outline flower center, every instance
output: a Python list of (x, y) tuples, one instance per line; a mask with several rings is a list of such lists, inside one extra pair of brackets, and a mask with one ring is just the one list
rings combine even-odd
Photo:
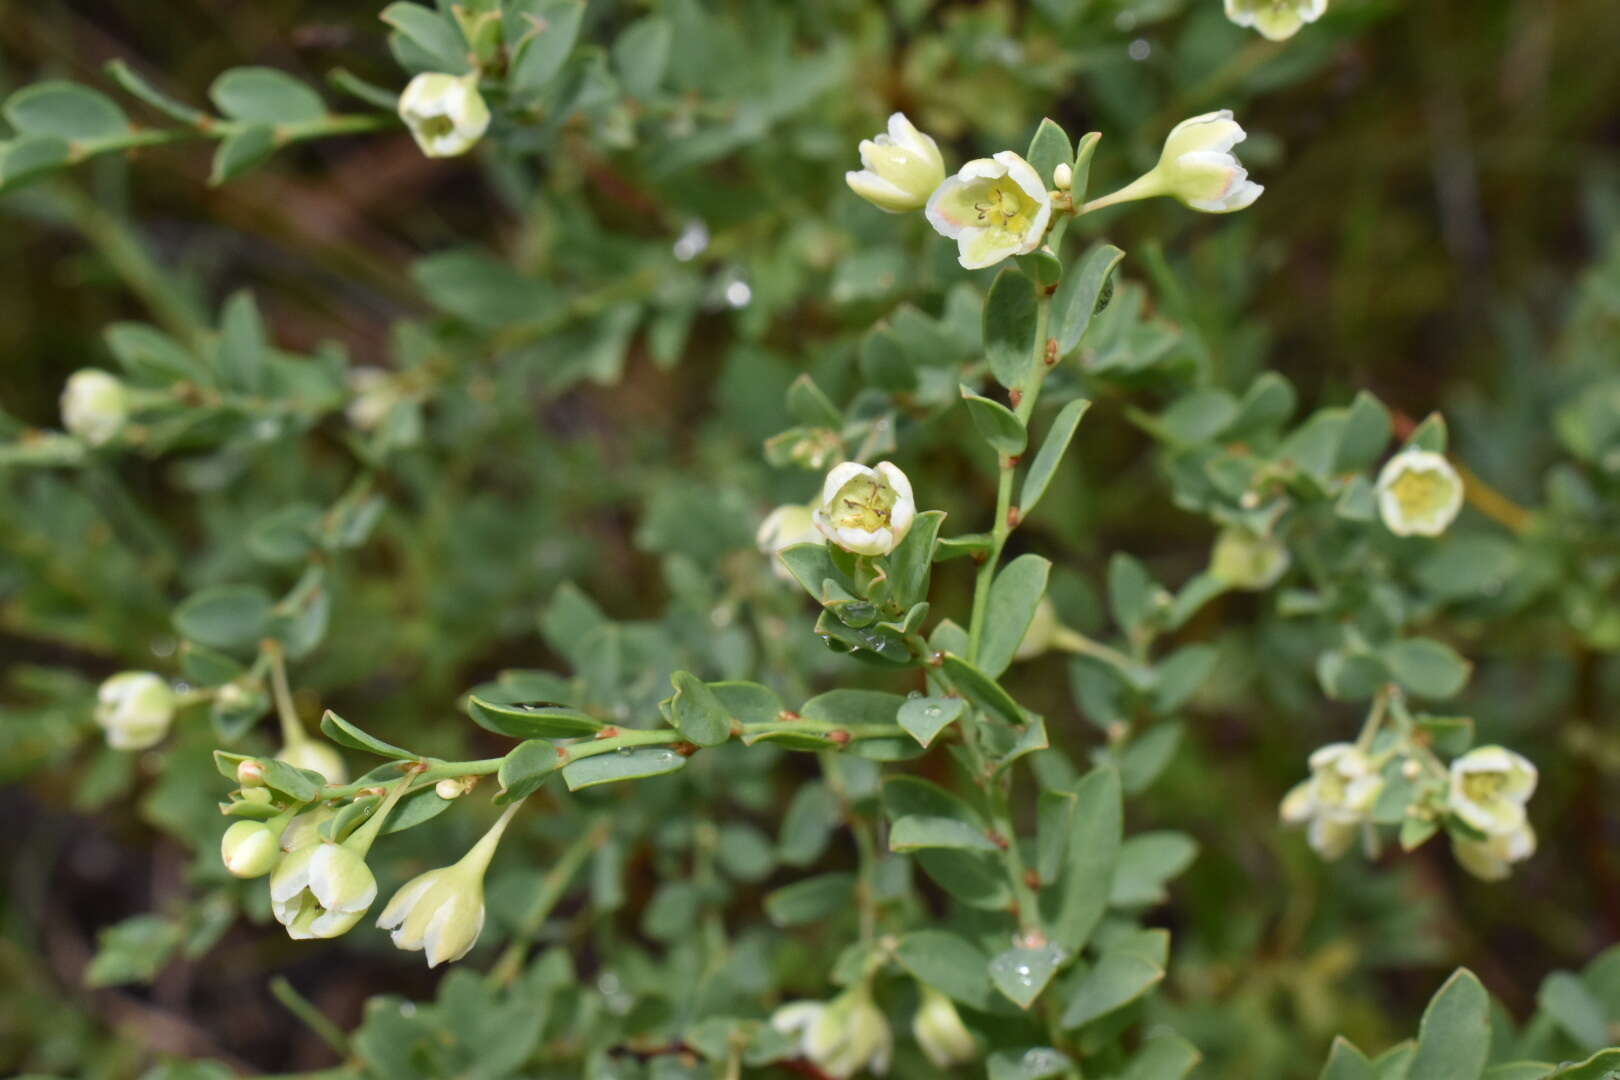
[(1392, 483), (1392, 491), (1404, 514), (1409, 517), (1424, 517), (1440, 511), (1445, 505), (1451, 490), (1449, 478), (1437, 470), (1407, 469)]
[(1002, 228), (1020, 234), (1027, 230), (1031, 222), (1031, 215), (1036, 206), (1035, 201), (1009, 177), (991, 181), (974, 201), (973, 207), (979, 224), (984, 227)]
[(447, 115), (438, 115), (426, 118), (421, 122), (420, 127), (422, 134), (430, 138), (438, 138), (452, 134), (455, 129), (454, 121)]
[(1475, 772), (1467, 775), (1462, 784), (1464, 793), (1470, 801), (1483, 804), (1498, 799), (1505, 785), (1505, 775), (1497, 772)]
[(889, 484), (871, 475), (862, 475), (852, 479), (841, 488), (835, 497), (828, 517), (838, 529), (855, 529), (870, 532), (889, 527), (893, 508), (897, 500), (897, 494)]

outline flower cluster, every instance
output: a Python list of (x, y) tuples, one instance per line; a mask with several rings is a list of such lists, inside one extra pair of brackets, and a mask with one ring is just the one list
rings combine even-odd
[[(886, 1073), (892, 1054), (894, 1036), (883, 1010), (874, 1002), (870, 983), (863, 980), (829, 1002), (807, 1001), (789, 1003), (776, 1010), (770, 1022), (780, 1032), (798, 1036), (800, 1054), (826, 1076), (848, 1079), (865, 1069), (876, 1076)], [(936, 1068), (945, 1069), (975, 1061), (979, 1054), (978, 1046), (950, 998), (929, 986), (919, 984), (919, 1004), (913, 1016), (911, 1032), (923, 1054)]]

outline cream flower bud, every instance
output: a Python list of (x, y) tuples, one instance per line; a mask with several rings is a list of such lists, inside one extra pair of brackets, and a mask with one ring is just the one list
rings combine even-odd
[(242, 761), (238, 764), (236, 771), (236, 778), (239, 785), (245, 788), (261, 787), (264, 783), (264, 768), (261, 762), (256, 759), (249, 758)]
[(345, 410), (346, 419), (355, 428), (362, 431), (373, 431), (381, 425), (395, 407), (405, 399), (394, 373), (374, 366), (349, 369), (345, 381), (352, 396)]
[(897, 213), (921, 209), (945, 177), (943, 158), (935, 141), (917, 129), (903, 113), (897, 112), (889, 116), (887, 133), (861, 142), (859, 148), (863, 170), (846, 172), (846, 182), (855, 193), (885, 212)]
[(478, 941), (485, 921), (483, 878), (500, 838), (519, 805), (515, 802), (472, 848), (456, 864), (422, 873), (402, 886), (388, 902), (377, 922), (378, 927), (391, 931), (391, 939), (397, 948), (423, 951), (430, 968), (463, 958)]
[(425, 72), (414, 77), (399, 98), (398, 111), (424, 155), (435, 158), (455, 156), (466, 153), (483, 136), (490, 122), (490, 113), (478, 89), (477, 72), (464, 76)]
[(346, 846), (323, 841), (299, 847), (280, 860), (270, 878), (270, 894), (275, 917), (295, 940), (338, 937), (352, 928), (374, 901), (377, 890), (375, 879), (362, 854)]
[(960, 265), (971, 270), (991, 266), (1010, 256), (1033, 252), (1043, 241), (1052, 217), (1052, 197), (1033, 166), (1015, 152), (1003, 151), (991, 157), (968, 161), (957, 174), (942, 182), (927, 201), (927, 219), (940, 234), (958, 241)]
[(227, 870), (234, 876), (245, 879), (258, 877), (271, 872), (281, 854), (279, 843), (279, 829), (269, 822), (251, 821), (237, 821), (225, 831), (221, 839), (221, 859)]
[(274, 755), (276, 759), (299, 768), (316, 772), (323, 776), (329, 784), (343, 784), (347, 778), (347, 772), (342, 757), (334, 747), (324, 741), (307, 737), (284, 747)]
[(820, 504), (812, 514), (816, 528), (829, 540), (851, 553), (869, 555), (889, 554), (904, 539), (915, 517), (916, 508), (910, 481), (899, 468), (886, 461), (870, 468), (855, 462), (844, 462), (831, 470), (825, 480)]
[(1274, 537), (1257, 535), (1241, 527), (1223, 529), (1217, 539), (1211, 554), (1209, 572), (1217, 580), (1231, 588), (1253, 591), (1262, 591), (1274, 585), (1288, 569), (1291, 559), (1288, 548)]
[(771, 1018), (772, 1026), (783, 1033), (800, 1035), (800, 1053), (827, 1075), (845, 1080), (865, 1068), (878, 1076), (886, 1072), (892, 1053), (892, 1034), (886, 1018), (872, 1000), (868, 986), (861, 982), (830, 1002), (794, 1002), (779, 1008)]
[(928, 986), (921, 986), (922, 997), (912, 1023), (913, 1035), (925, 1055), (935, 1067), (943, 1069), (971, 1062), (978, 1057), (978, 1048), (971, 1033), (967, 1030), (953, 1002), (947, 996)]
[(1279, 41), (1293, 36), (1304, 24), (1314, 22), (1326, 11), (1328, 0), (1225, 0), (1225, 12), (1228, 19), (1238, 26), (1251, 27), (1270, 40)]
[(1392, 457), (1380, 472), (1376, 486), (1380, 515), (1386, 527), (1397, 536), (1437, 536), (1444, 532), (1460, 512), (1464, 499), (1463, 483), (1444, 455), (1410, 447)]
[(1489, 836), (1483, 841), (1477, 841), (1452, 833), (1453, 853), (1459, 864), (1472, 875), (1486, 881), (1500, 881), (1510, 874), (1512, 864), (1527, 859), (1534, 854), (1536, 847), (1536, 836), (1531, 826), (1527, 822), (1511, 833)]
[(94, 446), (103, 445), (115, 437), (125, 424), (129, 409), (128, 393), (121, 380), (107, 372), (95, 369), (83, 369), (72, 374), (66, 382), (60, 401), (60, 410), (64, 428), (71, 434)]
[(761, 553), (769, 558), (773, 574), (785, 580), (792, 580), (792, 576), (782, 562), (776, 558), (777, 553), (789, 547), (804, 543), (823, 543), (825, 539), (816, 524), (813, 507), (795, 504), (778, 506), (762, 522), (756, 534), (756, 544)]
[(1247, 208), (1263, 193), (1263, 187), (1248, 180), (1246, 171), (1231, 152), (1233, 147), (1246, 138), (1246, 132), (1233, 120), (1231, 110), (1220, 110), (1182, 121), (1168, 136), (1156, 169), (1165, 194), (1171, 195), (1191, 208), (1207, 212), (1223, 213)]
[(1362, 751), (1348, 743), (1334, 743), (1319, 748), (1310, 756), (1311, 777), (1291, 790), (1281, 804), (1280, 815), (1286, 823), (1307, 825), (1307, 842), (1326, 860), (1336, 859), (1347, 851), (1358, 827), (1366, 818), (1383, 787), (1383, 780)]
[(1538, 777), (1536, 767), (1522, 756), (1499, 746), (1483, 746), (1470, 751), (1451, 762), (1448, 806), (1462, 821), (1488, 836), (1498, 837), (1517, 833), (1526, 823), (1525, 804), (1534, 792)]
[(124, 672), (113, 676), (102, 683), (98, 691), (94, 719), (105, 731), (108, 746), (121, 750), (139, 750), (155, 745), (167, 734), (176, 706), (176, 698), (168, 683), (158, 675), (148, 672)]
[(1068, 162), (1061, 162), (1054, 168), (1054, 187), (1061, 191), (1068, 191), (1072, 187), (1073, 177), (1073, 168)]

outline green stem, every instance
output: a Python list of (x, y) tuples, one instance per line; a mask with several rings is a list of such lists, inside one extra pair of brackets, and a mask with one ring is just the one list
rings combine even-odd
[[(125, 134), (79, 143), (69, 161), (76, 162), (98, 155), (197, 140), (228, 138), (265, 125), (254, 123), (206, 118), (206, 122), (187, 128), (131, 130)], [(311, 120), (272, 125), (274, 143), (277, 147), (315, 138), (371, 132), (398, 125), (398, 117), (386, 114), (334, 114)]]
[(409, 790), (416, 779), (416, 774), (409, 774), (393, 785), (377, 810), (352, 834), (343, 842), (344, 846), (362, 856), (366, 854), (378, 836), (388, 816), (401, 797)]
[(287, 675), (284, 651), (278, 641), (266, 640), (261, 646), (262, 654), (269, 658), (272, 689), (282, 733), (285, 751), (309, 741), (309, 737), (297, 715)]
[(518, 799), (509, 804), (499, 818), (471, 848), (470, 848), (457, 863), (481, 875), (486, 871), (503, 834), (524, 800)]
[(285, 977), (276, 976), (269, 982), (272, 995), (322, 1040), (341, 1056), (347, 1056), (349, 1050), (347, 1037), (340, 1028), (315, 1006), (298, 992)]
[(1150, 198), (1165, 194), (1164, 186), (1155, 170), (1139, 177), (1123, 188), (1082, 205), (1076, 211), (1077, 216), (1089, 213), (1119, 203)]

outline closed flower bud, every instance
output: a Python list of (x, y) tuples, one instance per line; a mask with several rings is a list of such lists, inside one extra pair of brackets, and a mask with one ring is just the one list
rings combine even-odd
[(971, 1062), (977, 1058), (978, 1050), (972, 1034), (968, 1031), (952, 1001), (948, 997), (928, 986), (921, 986), (922, 997), (912, 1023), (912, 1032), (923, 1053), (935, 1067), (942, 1069)]
[(1280, 815), (1286, 823), (1308, 825), (1307, 841), (1324, 859), (1333, 860), (1344, 854), (1383, 788), (1382, 778), (1359, 749), (1348, 743), (1334, 743), (1319, 748), (1310, 756), (1311, 777), (1291, 790), (1281, 804)]
[(1287, 547), (1274, 537), (1257, 535), (1240, 527), (1223, 529), (1217, 539), (1211, 555), (1209, 571), (1216, 580), (1231, 588), (1253, 591), (1262, 591), (1274, 585), (1288, 569), (1291, 559)]
[(469, 151), (488, 129), (490, 113), (479, 91), (477, 73), (461, 76), (438, 73), (423, 73), (414, 77), (399, 98), (398, 111), (424, 155), (434, 158), (456, 156)]
[(337, 937), (351, 929), (375, 900), (377, 889), (375, 879), (362, 854), (346, 846), (323, 841), (298, 848), (280, 860), (270, 878), (272, 911), (294, 940)]
[(376, 925), (391, 932), (392, 942), (400, 949), (423, 951), (429, 967), (463, 958), (477, 942), (485, 920), (483, 884), (485, 873), (503, 832), (519, 805), (514, 803), (472, 848), (455, 864), (420, 874), (400, 888), (385, 907)]
[(846, 172), (846, 181), (853, 191), (880, 209), (892, 213), (911, 211), (923, 208), (931, 195), (944, 179), (944, 162), (937, 145), (932, 138), (918, 130), (903, 113), (897, 112), (889, 117), (887, 133), (861, 142), (859, 147), (863, 170)]
[(226, 830), (221, 839), (221, 858), (227, 870), (234, 876), (245, 879), (258, 877), (270, 872), (281, 855), (279, 843), (279, 830), (271, 822), (237, 821)]
[(1194, 210), (1223, 214), (1248, 207), (1263, 193), (1263, 187), (1248, 180), (1246, 171), (1231, 150), (1247, 136), (1242, 127), (1233, 120), (1231, 110), (1220, 110), (1185, 120), (1176, 126), (1167, 137), (1157, 166), (1121, 190), (1087, 204), (1088, 211), (1125, 201), (1168, 195)]
[(177, 700), (168, 683), (158, 675), (147, 672), (123, 672), (106, 680), (99, 688), (94, 719), (105, 730), (108, 746), (121, 750), (138, 750), (152, 746), (164, 738), (172, 720)]
[(1238, 26), (1251, 27), (1270, 40), (1279, 41), (1293, 36), (1304, 24), (1314, 22), (1326, 11), (1328, 0), (1225, 0), (1225, 12), (1228, 19)]
[(335, 816), (336, 811), (330, 806), (322, 805), (295, 815), (283, 831), (280, 840), (281, 849), (286, 853), (317, 843), (321, 840), (319, 829), (326, 821)]
[(812, 515), (816, 527), (827, 539), (850, 552), (866, 555), (888, 554), (904, 539), (915, 517), (916, 507), (910, 482), (900, 469), (887, 461), (870, 468), (854, 462), (845, 462), (832, 469), (824, 483), (821, 502)]
[(237, 765), (236, 776), (239, 785), (245, 788), (261, 787), (264, 783), (264, 767), (260, 761), (251, 758), (242, 761)]
[(769, 558), (773, 572), (780, 578), (791, 581), (792, 576), (776, 555), (786, 548), (805, 543), (824, 543), (825, 539), (817, 526), (812, 507), (788, 504), (776, 508), (762, 522), (756, 534), (756, 543), (760, 552)]
[(94, 369), (85, 369), (76, 372), (67, 379), (60, 401), (60, 409), (64, 428), (71, 434), (94, 446), (103, 445), (115, 437), (125, 424), (129, 409), (128, 393), (120, 380), (107, 372)]
[(1525, 804), (1534, 792), (1538, 778), (1536, 767), (1520, 755), (1499, 746), (1485, 746), (1472, 750), (1453, 761), (1450, 770), (1449, 808), (1459, 818), (1473, 828), (1491, 837), (1507, 836), (1518, 832), (1526, 823)]
[(868, 986), (861, 982), (830, 1002), (795, 1002), (779, 1008), (771, 1018), (772, 1027), (787, 1034), (799, 1033), (801, 1054), (827, 1075), (844, 1080), (865, 1069), (878, 1076), (886, 1072), (892, 1052), (892, 1033), (885, 1016), (872, 1000)]
[(1452, 837), (1453, 853), (1459, 864), (1472, 875), (1484, 881), (1499, 881), (1510, 875), (1512, 864), (1528, 859), (1536, 850), (1536, 836), (1531, 826), (1525, 822), (1518, 829), (1506, 834), (1488, 836), (1485, 840), (1479, 841), (1453, 832)]
[(1057, 165), (1054, 170), (1054, 187), (1061, 191), (1068, 191), (1072, 187), (1073, 177), (1073, 168), (1066, 161)]
[(1051, 221), (1052, 197), (1033, 166), (1013, 151), (1002, 151), (992, 157), (968, 161), (957, 174), (942, 182), (927, 202), (927, 218), (939, 233), (958, 242), (960, 265), (971, 270), (991, 266), (1010, 256), (1033, 252), (1041, 245)]
[(1406, 448), (1389, 460), (1381, 471), (1376, 485), (1380, 515), (1386, 527), (1397, 536), (1437, 536), (1443, 533), (1460, 512), (1464, 499), (1463, 483), (1456, 472), (1443, 455), (1415, 448)]
[(377, 367), (362, 367), (349, 370), (346, 377), (348, 388), (352, 396), (345, 410), (345, 415), (350, 424), (361, 431), (371, 431), (381, 426), (395, 406), (405, 399), (393, 372)]
[(276, 759), (299, 768), (316, 772), (323, 776), (329, 784), (343, 784), (348, 777), (342, 756), (329, 744), (317, 739), (307, 737), (283, 748), (274, 755)]

